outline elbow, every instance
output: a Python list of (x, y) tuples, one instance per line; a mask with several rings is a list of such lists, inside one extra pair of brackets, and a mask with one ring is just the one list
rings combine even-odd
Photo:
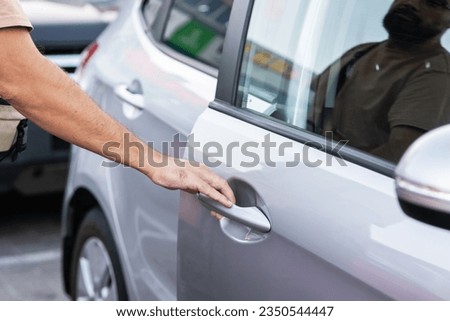
[(18, 86), (11, 82), (0, 79), (0, 97), (4, 100), (8, 102), (9, 104), (14, 105), (14, 102), (18, 100), (18, 97), (20, 97), (20, 86)]
[(31, 103), (35, 103), (38, 97), (37, 93), (40, 89), (40, 84), (42, 81), (38, 76), (37, 67), (29, 64), (29, 62), (16, 62), (14, 66), (11, 66), (8, 70), (4, 69), (4, 73), (0, 78), (0, 96), (6, 101), (20, 111)]

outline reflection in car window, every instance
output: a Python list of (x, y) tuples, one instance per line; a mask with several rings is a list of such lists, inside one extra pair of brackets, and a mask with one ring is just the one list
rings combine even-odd
[(175, 0), (166, 27), (163, 38), (164, 43), (181, 53), (214, 67), (218, 67), (223, 45), (224, 38), (231, 11), (232, 0)]
[[(247, 37), (238, 92), (238, 106), (281, 121), (291, 126), (323, 135), (331, 130), (336, 140), (347, 140), (349, 145), (394, 162), (398, 160), (409, 144), (426, 131), (450, 122), (450, 78), (448, 44), (448, 36), (440, 37), (446, 32), (450, 11), (442, 7), (430, 6), (418, 10), (413, 4), (405, 4), (401, 1), (381, 0), (363, 1), (299, 0), (255, 0)], [(433, 35), (440, 41), (429, 41)]]

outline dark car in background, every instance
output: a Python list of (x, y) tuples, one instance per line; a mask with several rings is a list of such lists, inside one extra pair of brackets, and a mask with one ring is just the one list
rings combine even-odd
[[(82, 60), (81, 53), (88, 45), (94, 41), (97, 37), (117, 15), (116, 1), (94, 1), (96, 5), (91, 4), (86, 1), (65, 1), (29, 0), (20, 0), (23, 8), (33, 25), (31, 36), (36, 45), (43, 54), (71, 75)], [(15, 163), (5, 159), (0, 165), (0, 192), (5, 192), (13, 190), (25, 195), (32, 195), (53, 192), (62, 192), (65, 186), (70, 150), (69, 144), (47, 133), (29, 121), (28, 125), (28, 140), (27, 149), (21, 153)]]

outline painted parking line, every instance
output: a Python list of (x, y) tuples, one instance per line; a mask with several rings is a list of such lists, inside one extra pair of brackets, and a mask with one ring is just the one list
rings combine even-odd
[(45, 251), (18, 255), (10, 256), (0, 257), (0, 269), (6, 267), (11, 267), (23, 265), (34, 264), (46, 262), (56, 260), (60, 260), (61, 256), (60, 250), (51, 250)]

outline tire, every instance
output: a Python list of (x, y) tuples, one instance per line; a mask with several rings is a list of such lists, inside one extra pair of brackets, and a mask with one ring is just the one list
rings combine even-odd
[(92, 208), (87, 214), (80, 226), (75, 241), (70, 274), (71, 296), (72, 300), (105, 301), (103, 300), (122, 301), (128, 300), (123, 274), (113, 237), (111, 231), (103, 214), (99, 208)]

